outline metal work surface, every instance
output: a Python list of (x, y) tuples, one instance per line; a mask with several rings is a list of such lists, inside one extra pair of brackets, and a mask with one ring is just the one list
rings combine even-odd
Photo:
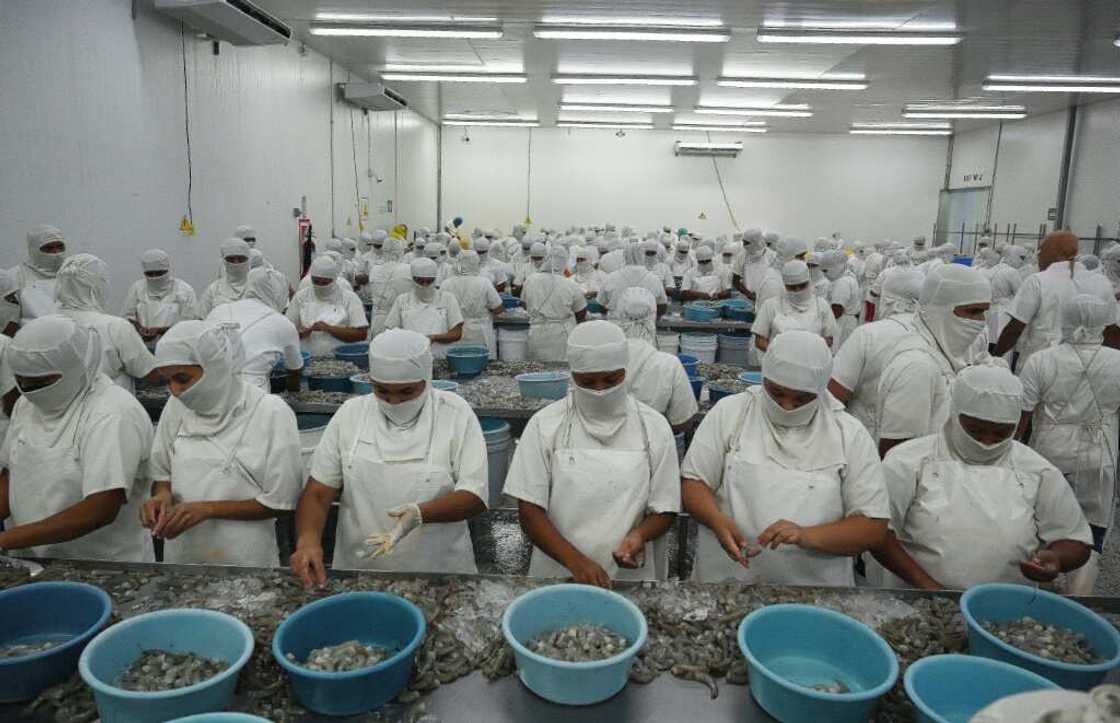
[[(709, 322), (702, 322), (686, 320), (678, 315), (668, 314), (657, 319), (657, 329), (664, 331), (697, 331), (714, 333), (743, 332), (749, 332), (751, 328), (751, 322), (721, 320)], [(527, 316), (506, 316), (500, 315), (494, 318), (494, 326), (510, 328), (528, 327), (529, 321)]]

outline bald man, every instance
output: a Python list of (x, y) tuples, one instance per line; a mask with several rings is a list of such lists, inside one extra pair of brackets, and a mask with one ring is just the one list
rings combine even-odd
[[(1096, 295), (1116, 306), (1110, 283), (1100, 274), (1090, 272), (1075, 260), (1079, 252), (1079, 238), (1070, 231), (1054, 231), (1047, 235), (1040, 244), (1038, 258), (1039, 272), (1030, 276), (1024, 281), (1007, 311), (1010, 317), (996, 344), (994, 355), (1001, 356), (1013, 348), (1022, 339), (1017, 369), (1023, 369), (1030, 355), (1056, 344), (1061, 340), (1061, 305), (1076, 294), (1085, 293)], [(1106, 344), (1115, 348), (1120, 336), (1120, 330), (1114, 322), (1105, 331)]]

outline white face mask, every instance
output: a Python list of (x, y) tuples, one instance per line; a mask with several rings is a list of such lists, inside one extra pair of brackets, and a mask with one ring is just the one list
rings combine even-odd
[(330, 284), (322, 285), (311, 283), (314, 290), (314, 294), (317, 299), (323, 301), (330, 299), (333, 291), (334, 281)]
[(429, 394), (426, 387), (422, 394), (413, 399), (394, 404), (388, 402), (376, 396), (379, 409), (388, 420), (398, 426), (407, 426), (416, 420), (425, 406)]
[(170, 272), (166, 272), (161, 275), (156, 277), (145, 277), (146, 285), (149, 292), (155, 294), (163, 294), (170, 290), (172, 283), (172, 279)]
[(771, 397), (769, 392), (763, 389), (764, 414), (773, 425), (784, 427), (804, 427), (811, 422), (817, 410), (819, 403), (819, 397), (793, 410), (787, 410)]
[(713, 267), (712, 262), (708, 261), (698, 262), (698, 270), (704, 275), (708, 275), (712, 273)]
[(531, 258), (531, 263), (535, 270), (539, 270), (543, 267), (544, 259), (542, 258)]
[(216, 412), (225, 404), (230, 385), (226, 384), (216, 375), (211, 374), (204, 373), (191, 387), (180, 393), (177, 397), (182, 404), (195, 413), (202, 416)]
[(959, 456), (967, 462), (973, 464), (992, 464), (1003, 456), (1011, 446), (1013, 435), (1009, 435), (1005, 440), (994, 444), (985, 444), (975, 439), (964, 429), (959, 420), (959, 415), (954, 415), (949, 422), (948, 433), (950, 443)]
[(576, 384), (572, 385), (574, 403), (591, 435), (601, 440), (613, 437), (625, 422), (627, 414), (626, 403), (628, 398), (627, 387), (625, 382), (603, 390), (587, 389)]
[(762, 255), (766, 247), (760, 242), (757, 243), (748, 241), (744, 245), (746, 255), (750, 258), (756, 258)]
[(56, 415), (65, 410), (77, 394), (82, 385), (81, 372), (77, 371), (70, 377), (64, 374), (60, 379), (49, 385), (35, 390), (27, 391), (20, 389), (21, 393), (31, 403), (44, 413), (48, 415)]
[(983, 331), (987, 324), (986, 320), (976, 320), (963, 318), (955, 315), (951, 308), (939, 313), (923, 314), (923, 318), (937, 340), (955, 368), (962, 368), (966, 362), (965, 356), (979, 334)]
[(831, 281), (835, 281), (839, 279), (843, 274), (843, 268), (838, 266), (824, 269), (824, 275)]
[(227, 279), (236, 283), (240, 283), (245, 281), (250, 269), (250, 263), (247, 259), (244, 263), (235, 263), (228, 261), (224, 261)]
[(810, 300), (814, 292), (811, 286), (808, 286), (804, 288), (796, 291), (791, 291), (786, 289), (785, 294), (792, 304), (807, 304)]
[(734, 256), (727, 254), (722, 255), (723, 265), (730, 266), (733, 262)]
[(415, 293), (418, 299), (424, 302), (431, 302), (435, 297), (436, 289), (434, 283), (423, 285), (416, 283), (414, 279), (414, 285)]
[(577, 260), (576, 268), (577, 272), (582, 273), (589, 273), (592, 269), (592, 265), (590, 261), (586, 260)]
[(688, 251), (683, 251), (678, 249), (676, 253), (676, 257), (678, 261), (685, 261), (688, 257)]
[(656, 266), (657, 262), (657, 257), (654, 255), (647, 255), (643, 257), (645, 266), (648, 270), (652, 270)]

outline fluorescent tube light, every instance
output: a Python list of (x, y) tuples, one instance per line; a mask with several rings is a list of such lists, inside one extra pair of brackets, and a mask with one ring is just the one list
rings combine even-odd
[(731, 77), (725, 76), (717, 78), (716, 85), (726, 87), (754, 88), (797, 89), (844, 90), (865, 90), (870, 86), (865, 79), (832, 79), (826, 78), (814, 79), (792, 78), (740, 77)]
[(1120, 93), (1120, 78), (1114, 77), (1086, 76), (1042, 76), (1020, 75), (990, 75), (981, 86), (985, 91), (1006, 92), (1051, 92), (1074, 93)]
[(498, 39), (504, 36), (501, 27), (446, 24), (360, 24), (314, 23), (309, 28), (310, 34), (320, 36), (359, 37), (447, 38)]
[(720, 28), (724, 25), (719, 18), (672, 18), (650, 17), (625, 17), (579, 16), (547, 16), (541, 19), (541, 23), (545, 25), (631, 26), (653, 26), (683, 28)]
[(914, 119), (993, 119), (1018, 120), (1026, 117), (1026, 112), (1000, 112), (960, 110), (962, 111), (937, 111), (933, 112), (919, 111), (908, 111), (903, 113), (903, 117)]
[(677, 131), (721, 132), (746, 133), (766, 133), (768, 129), (762, 124), (751, 126), (727, 125), (676, 124), (673, 124), (672, 130)]
[(889, 45), (944, 46), (956, 45), (961, 42), (961, 35), (954, 31), (905, 30), (871, 29), (860, 30), (828, 28), (764, 27), (758, 29), (757, 40), (762, 43), (816, 44), (851, 45)]
[(504, 127), (539, 127), (539, 121), (485, 120), (458, 120), (445, 118), (442, 122), (442, 125), (449, 126), (481, 126)]
[(905, 110), (909, 112), (930, 112), (941, 111), (956, 112), (960, 111), (993, 112), (1023, 112), (1027, 109), (1022, 105), (1007, 104), (987, 105), (968, 103), (938, 103), (907, 103)]
[(883, 135), (922, 136), (947, 136), (952, 135), (952, 129), (903, 129), (899, 128), (895, 129), (883, 128), (860, 128), (852, 127), (849, 131), (850, 134), (861, 135)]
[(523, 74), (477, 73), (421, 73), (388, 72), (380, 74), (382, 79), (396, 81), (462, 82), (479, 83), (527, 83), (527, 77)]
[(896, 129), (900, 130), (913, 129), (940, 130), (951, 130), (952, 126), (950, 122), (916, 123), (867, 122), (854, 122), (850, 125), (852, 129), (866, 129), (870, 130), (879, 129)]
[(668, 86), (693, 86), (698, 84), (698, 78), (694, 76), (633, 75), (560, 74), (552, 76), (552, 82), (558, 84), (589, 85), (645, 85)]
[(730, 30), (719, 28), (690, 28), (663, 26), (640, 26), (636, 27), (599, 25), (569, 26), (538, 25), (533, 31), (534, 36), (541, 39), (655, 41), (720, 43), (729, 41), (731, 37)]
[(806, 118), (813, 116), (812, 110), (790, 110), (771, 108), (722, 107), (695, 107), (694, 112), (698, 114), (742, 116)]
[(569, 103), (561, 102), (560, 111), (621, 112), (667, 113), (675, 109), (670, 105), (617, 104), (605, 103)]
[(445, 113), (443, 116), (444, 120), (471, 120), (494, 121), (528, 121), (537, 122), (538, 118), (527, 117), (516, 115), (493, 113)]
[(622, 123), (583, 121), (557, 121), (557, 127), (568, 128), (593, 128), (610, 129), (633, 130), (651, 130), (655, 127), (649, 123)]
[(734, 151), (741, 151), (743, 147), (742, 142), (731, 142), (727, 143), (711, 142), (691, 142), (677, 141), (677, 149), (696, 150), (711, 150)]

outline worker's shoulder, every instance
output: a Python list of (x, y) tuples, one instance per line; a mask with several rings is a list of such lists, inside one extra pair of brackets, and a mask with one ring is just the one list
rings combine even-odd
[(1008, 460), (1010, 465), (1016, 472), (1040, 474), (1047, 471), (1051, 471), (1056, 475), (1062, 475), (1055, 465), (1029, 446), (1013, 439)]
[(630, 395), (637, 406), (638, 412), (642, 422), (650, 433), (671, 438), (673, 437), (672, 429), (664, 415), (660, 413), (645, 403)]
[(884, 467), (899, 470), (910, 470), (916, 472), (922, 461), (933, 456), (935, 448), (940, 432), (932, 434), (913, 438), (892, 447), (883, 460)]
[(136, 421), (142, 421), (144, 426), (151, 427), (150, 419), (145, 409), (133, 394), (109, 380), (107, 376), (101, 375), (101, 379), (95, 382), (94, 387), (84, 401), (86, 406), (85, 413), (88, 419), (102, 419), (108, 417), (116, 417), (123, 420)]
[[(468, 402), (461, 396), (457, 393), (435, 389), (433, 389), (433, 398), (438, 406), (437, 412), (440, 414), (458, 414), (466, 418), (475, 418), (474, 411)], [(446, 418), (440, 418), (440, 423), (447, 423)]]

